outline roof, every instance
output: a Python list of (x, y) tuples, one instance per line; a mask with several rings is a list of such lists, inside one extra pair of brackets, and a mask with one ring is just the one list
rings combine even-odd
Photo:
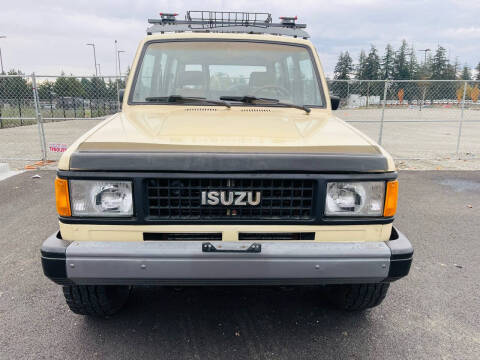
[(202, 32), (199, 33), (195, 32), (181, 32), (179, 33), (155, 33), (151, 35), (148, 35), (144, 38), (144, 42), (153, 40), (196, 39), (213, 39), (236, 40), (234, 39), (243, 40), (252, 40), (287, 43), (298, 44), (311, 45), (311, 41), (304, 39), (285, 36), (280, 36), (268, 34), (256, 34), (234, 33), (220, 33), (208, 32), (210, 33)]

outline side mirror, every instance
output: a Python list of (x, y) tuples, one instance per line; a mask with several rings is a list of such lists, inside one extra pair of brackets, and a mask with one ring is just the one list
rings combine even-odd
[(120, 89), (119, 92), (119, 102), (122, 103), (123, 101), (125, 90), (126, 89)]
[(340, 104), (340, 97), (332, 95), (330, 96), (331, 100), (331, 106), (332, 110), (337, 110)]

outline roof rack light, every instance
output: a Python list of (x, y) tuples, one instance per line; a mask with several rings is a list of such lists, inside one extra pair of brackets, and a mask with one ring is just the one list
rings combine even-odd
[(286, 26), (293, 26), (297, 25), (295, 23), (298, 18), (297, 16), (291, 17), (287, 17), (283, 16), (278, 18), (283, 21), (280, 23)]
[(176, 20), (176, 16), (178, 16), (178, 13), (164, 13), (162, 12), (158, 14), (162, 17), (161, 18), (162, 22), (175, 22)]

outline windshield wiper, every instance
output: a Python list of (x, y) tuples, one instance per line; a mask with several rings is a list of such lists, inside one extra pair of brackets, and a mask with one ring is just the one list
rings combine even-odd
[(226, 106), (227, 108), (231, 108), (231, 106), (228, 102), (219, 100), (211, 100), (201, 97), (186, 97), (178, 95), (169, 95), (171, 96), (157, 97), (149, 97), (145, 98), (145, 101), (150, 102), (165, 102), (169, 103), (182, 102), (199, 102), (216, 105)]
[(272, 104), (289, 107), (298, 109), (303, 110), (307, 113), (311, 113), (311, 109), (304, 105), (297, 105), (295, 104), (282, 102), (277, 99), (267, 98), (259, 98), (252, 96), (221, 96), (220, 98), (221, 100), (236, 101), (245, 103), (250, 104)]

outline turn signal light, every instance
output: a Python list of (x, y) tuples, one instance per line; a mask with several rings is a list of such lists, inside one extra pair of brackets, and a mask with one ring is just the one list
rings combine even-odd
[(69, 194), (68, 184), (68, 180), (62, 179), (60, 178), (56, 178), (55, 183), (56, 205), (59, 216), (67, 217), (71, 217), (71, 212)]
[(386, 195), (385, 200), (384, 213), (384, 217), (391, 217), (395, 215), (397, 207), (398, 197), (398, 182), (396, 179), (395, 181), (391, 181), (387, 182)]

